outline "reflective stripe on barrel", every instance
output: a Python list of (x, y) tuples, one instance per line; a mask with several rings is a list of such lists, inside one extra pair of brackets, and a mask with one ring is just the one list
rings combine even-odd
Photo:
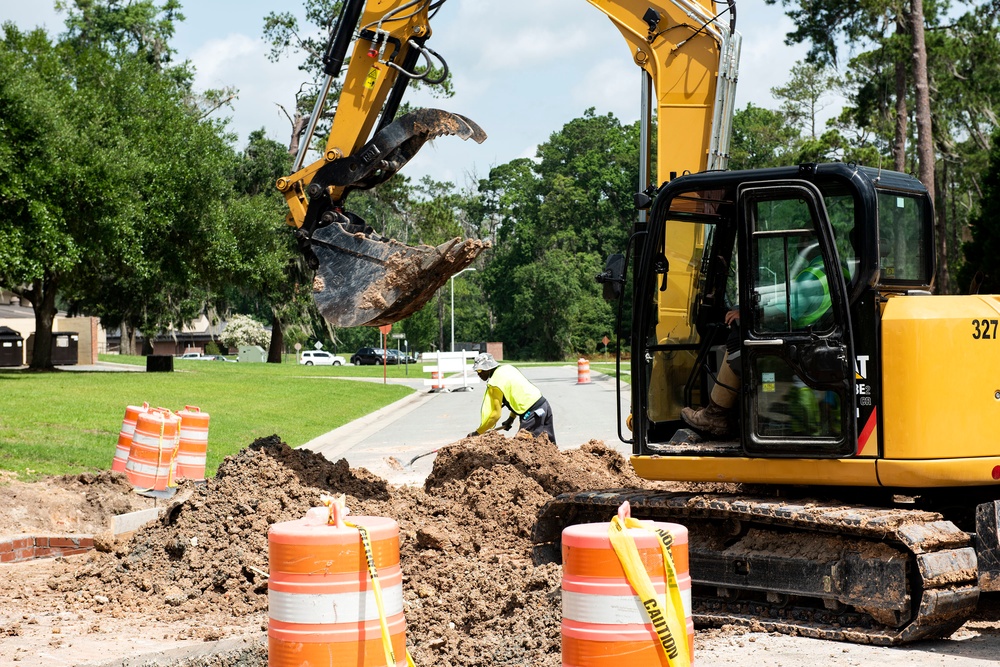
[[(385, 665), (379, 615), (360, 534), (356, 528), (328, 525), (329, 509), (321, 507), (311, 509), (304, 518), (272, 525), (269, 531), (268, 628), (269, 647), (268, 660), (269, 667), (289, 667), (307, 664), (320, 664), (332, 667), (375, 667)], [(382, 598), (392, 646), (399, 667), (406, 666), (406, 644), (402, 581), (399, 559), (398, 523), (387, 517), (350, 517), (351, 522), (365, 527), (369, 533), (373, 558), (382, 591)]]
[(209, 426), (209, 414), (201, 411), (197, 406), (186, 406), (185, 409), (177, 412), (180, 422), (178, 449), (176, 462), (176, 477), (196, 481), (203, 481), (205, 477)]
[(121, 472), (125, 471), (133, 437), (139, 414), (147, 412), (149, 408), (149, 404), (144, 402), (142, 406), (127, 406), (120, 431), (118, 437), (115, 454), (113, 458), (112, 471)]
[(131, 484), (138, 489), (162, 491), (174, 486), (174, 469), (180, 420), (168, 410), (157, 408), (138, 416), (125, 471)]
[[(563, 531), (562, 542), (563, 566), (562, 595), (562, 665), (577, 667), (609, 667), (625, 664), (637, 667), (667, 665), (654, 627), (641, 600), (628, 582), (623, 568), (608, 539), (608, 524), (602, 523), (570, 526)], [(675, 538), (670, 550), (673, 557), (684, 610), (690, 658), (693, 662), (693, 621), (691, 613), (691, 582), (688, 563), (688, 537), (686, 528), (677, 524), (649, 522), (652, 527), (670, 531)], [(636, 542), (641, 561), (653, 584), (657, 596), (663, 599), (666, 590), (665, 571), (658, 539), (651, 531), (628, 529)]]

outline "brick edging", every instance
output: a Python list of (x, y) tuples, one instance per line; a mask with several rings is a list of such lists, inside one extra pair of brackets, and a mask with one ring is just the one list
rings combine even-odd
[(0, 536), (0, 563), (14, 563), (43, 558), (49, 558), (86, 553), (94, 548), (93, 536), (88, 535), (18, 535), (14, 536)]

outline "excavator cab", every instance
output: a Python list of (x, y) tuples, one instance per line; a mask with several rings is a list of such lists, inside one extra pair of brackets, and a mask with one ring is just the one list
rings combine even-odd
[[(689, 175), (662, 186), (637, 261), (635, 328), (644, 333), (641, 355), (634, 355), (634, 382), (633, 421), (634, 449), (637, 455), (723, 451), (733, 456), (761, 458), (795, 457), (840, 459), (858, 454), (856, 346), (869, 347), (868, 321), (856, 328), (854, 306), (873, 296), (863, 291), (862, 267), (871, 272), (878, 262), (861, 254), (866, 228), (865, 218), (877, 205), (875, 190), (846, 167), (804, 165), (798, 168)], [(725, 438), (705, 438), (679, 419), (682, 407), (707, 405), (722, 364), (728, 363), (738, 374), (737, 431)], [(740, 314), (732, 329), (724, 324), (726, 311), (735, 310)]]
[[(449, 71), (443, 59), (424, 44), (430, 35), (429, 11), (435, 8), (431, 0), (344, 0), (323, 59), (326, 74), (296, 156), (292, 174), (276, 182), (289, 207), (287, 223), (295, 228), (299, 248), (315, 275), (312, 291), (321, 314), (331, 323), (341, 327), (390, 324), (418, 311), (451, 276), (466, 267), (489, 245), (481, 241), (456, 238), (437, 246), (410, 246), (384, 237), (346, 207), (346, 199), (352, 191), (372, 188), (388, 180), (402, 168), (427, 141), (449, 134), (481, 143), (487, 136), (475, 122), (460, 115), (437, 109), (420, 109), (397, 118), (396, 114), (408, 84), (418, 80), (431, 85), (443, 83)], [(304, 167), (305, 157), (352, 42), (354, 47), (340, 90), (330, 133), (320, 159)]]

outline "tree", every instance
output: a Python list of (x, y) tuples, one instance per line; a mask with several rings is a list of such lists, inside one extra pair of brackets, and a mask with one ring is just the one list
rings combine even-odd
[(737, 110), (734, 115), (729, 167), (735, 170), (779, 166), (789, 163), (792, 150), (799, 137), (799, 133), (792, 124), (788, 123), (782, 113), (762, 108), (749, 103), (745, 109)]
[[(204, 119), (189, 91), (190, 73), (185, 66), (166, 67), (171, 55), (165, 39), (172, 34), (179, 4), (169, 0), (159, 9), (149, 0), (123, 4), (110, 0), (68, 4), (67, 34), (54, 44), (40, 30), (24, 36), (11, 25), (4, 26), (3, 66), (9, 70), (0, 95), (11, 109), (9, 131), (0, 136), (1, 151), (17, 153), (20, 164), (3, 173), (5, 237), (13, 243), (5, 252), (11, 261), (0, 274), (0, 282), (31, 302), (36, 312), (36, 342), (31, 367), (51, 368), (50, 339), (57, 296), (71, 304), (71, 309), (101, 316), (106, 326), (122, 326), (126, 343), (136, 328), (149, 333), (192, 319), (224, 281), (233, 257), (224, 212), (232, 154), (219, 124)], [(47, 155), (45, 145), (58, 146), (58, 155)], [(28, 82), (35, 92), (29, 94), (22, 86)]]
[(75, 158), (87, 140), (69, 118), (73, 93), (59, 50), (40, 28), (24, 35), (10, 22), (3, 26), (4, 38), (0, 46), (0, 213), (0, 284), (32, 304), (35, 317), (35, 343), (30, 364), (32, 368), (51, 368), (52, 325), (56, 312), (56, 297), (66, 276), (70, 274), (91, 245), (73, 233), (74, 213), (102, 208), (105, 204)]
[(787, 84), (771, 88), (771, 93), (780, 103), (780, 111), (791, 125), (808, 133), (811, 139), (817, 139), (816, 123), (818, 114), (828, 106), (823, 102), (837, 82), (836, 77), (831, 75), (827, 66), (810, 64), (799, 61), (791, 68), (791, 78)]
[(73, 121), (86, 127), (87, 118), (102, 117), (103, 123), (88, 136), (88, 154), (81, 159), (92, 170), (91, 181), (99, 184), (108, 207), (80, 217), (96, 240), (66, 285), (67, 296), (78, 309), (101, 316), (107, 325), (145, 332), (147, 341), (155, 332), (179, 326), (202, 313), (215, 294), (222, 292), (236, 263), (239, 234), (231, 227), (226, 208), (233, 194), (230, 176), (235, 156), (218, 124), (201, 119), (189, 102), (185, 87), (144, 59), (128, 55), (112, 56), (93, 50), (77, 53), (70, 64), (75, 75), (78, 116)]
[[(184, 20), (179, 0), (165, 0), (160, 8), (151, 0), (132, 0), (125, 2), (118, 0), (56, 0), (56, 10), (68, 12), (66, 20), (67, 41), (79, 49), (93, 49), (115, 55), (136, 55), (157, 68), (162, 68), (171, 62), (175, 50), (170, 47), (169, 41), (174, 35), (176, 22)], [(183, 67), (173, 73), (186, 78), (190, 71)]]
[(991, 294), (1000, 293), (1000, 130), (994, 134), (989, 158), (989, 165), (982, 178), (982, 189), (983, 193), (978, 212), (970, 221), (971, 239), (963, 245), (964, 262), (958, 275), (959, 283), (963, 291)]
[(235, 163), (233, 180), (236, 194), (227, 211), (227, 216), (237, 232), (239, 253), (232, 271), (232, 290), (240, 296), (229, 299), (230, 305), (236, 301), (247, 312), (253, 312), (271, 324), (271, 330), (267, 362), (280, 363), (283, 357), (286, 330), (299, 329), (301, 334), (293, 337), (304, 339), (312, 334), (315, 309), (303, 260), (296, 249), (294, 238), (284, 221), (286, 209), (283, 199), (273, 185), (279, 176), (287, 174), (292, 159), (280, 143), (266, 139), (263, 129), (251, 133), (246, 147)]
[[(837, 35), (843, 35), (851, 46), (884, 42), (891, 27), (899, 35), (909, 34), (910, 56), (908, 63), (900, 54), (895, 61), (898, 129), (905, 128), (906, 105), (902, 103), (905, 94), (908, 71), (915, 90), (915, 109), (919, 178), (935, 201), (935, 154), (931, 112), (930, 86), (924, 28), (925, 21), (936, 18), (936, 3), (929, 15), (925, 13), (923, 0), (878, 0), (860, 3), (849, 0), (780, 0), (782, 5), (799, 7), (786, 12), (798, 27), (786, 36), (787, 43), (810, 42), (808, 61), (822, 64), (837, 64)], [(936, 238), (939, 261), (938, 274), (935, 278), (939, 290), (948, 291), (946, 234), (938, 233)], [(897, 130), (895, 148), (898, 158), (904, 136)], [(774, 5), (778, 0), (765, 0)]]
[(600, 338), (614, 327), (612, 309), (601, 299), (599, 284), (594, 280), (609, 253), (622, 251), (635, 215), (632, 194), (638, 190), (638, 123), (624, 126), (611, 115), (597, 116), (592, 108), (551, 135), (548, 141), (537, 148), (537, 161), (519, 159), (493, 169), (479, 185), (480, 201), (477, 210), (480, 227), (497, 241), (480, 277), (493, 319), (491, 336), (505, 342), (505, 355), (558, 359), (595, 350)]
[(271, 335), (259, 321), (245, 315), (235, 314), (227, 320), (226, 327), (220, 338), (221, 342), (229, 348), (238, 348), (242, 346), (250, 346), (254, 345), (263, 346), (267, 345)]

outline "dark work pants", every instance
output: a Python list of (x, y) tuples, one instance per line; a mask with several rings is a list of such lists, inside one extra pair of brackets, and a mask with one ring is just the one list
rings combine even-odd
[(546, 399), (543, 397), (536, 401), (524, 415), (520, 416), (519, 430), (526, 430), (536, 437), (543, 433), (547, 434), (552, 444), (556, 443), (553, 418), (551, 409)]

